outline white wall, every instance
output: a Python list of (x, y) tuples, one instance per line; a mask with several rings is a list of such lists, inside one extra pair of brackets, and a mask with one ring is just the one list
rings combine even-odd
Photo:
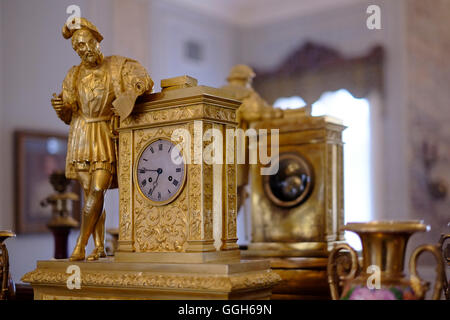
[(348, 6), (335, 8), (312, 15), (300, 16), (295, 18), (254, 27), (246, 27), (241, 34), (241, 52), (243, 61), (264, 70), (276, 67), (285, 58), (305, 42), (309, 40), (326, 45), (339, 51), (345, 55), (350, 56), (364, 54), (372, 45), (383, 41), (384, 35), (383, 31), (369, 31), (366, 27), (366, 4), (356, 4)]
[[(198, 78), (199, 84), (217, 87), (225, 84), (225, 79), (231, 67), (238, 62), (238, 46), (237, 39), (239, 30), (230, 24), (190, 11), (185, 8), (169, 4), (162, 0), (152, 2), (150, 20), (151, 42), (151, 74), (157, 79), (167, 78), (185, 74)], [(184, 54), (184, 42), (192, 40), (200, 44), (204, 49), (203, 61), (193, 62), (186, 58)]]

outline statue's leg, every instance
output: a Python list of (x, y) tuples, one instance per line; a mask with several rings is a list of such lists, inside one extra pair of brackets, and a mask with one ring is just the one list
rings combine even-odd
[[(106, 253), (104, 247), (105, 247), (104, 243), (105, 235), (105, 223), (106, 213), (104, 209), (102, 213), (96, 224), (94, 231), (93, 236), (95, 247), (92, 253), (88, 256), (88, 260), (95, 260), (101, 257), (106, 257)], [(84, 191), (84, 199), (87, 199), (89, 193), (90, 185), (90, 175), (86, 172), (85, 175), (79, 179)], [(97, 256), (96, 259), (89, 258), (92, 256)]]
[(81, 186), (83, 190), (84, 200), (86, 201), (87, 198), (89, 194), (90, 187), (90, 183), (91, 177), (89, 173), (90, 172), (81, 171), (79, 172), (78, 173), (78, 179), (77, 179)]
[(85, 256), (85, 247), (90, 236), (94, 231), (95, 226), (103, 210), (104, 195), (110, 184), (112, 179), (111, 173), (105, 170), (96, 170), (91, 174), (89, 194), (85, 200), (85, 203), (83, 209), (83, 214), (81, 223), (80, 232), (75, 248), (70, 258), (71, 261), (80, 260), (84, 260)]
[[(93, 233), (93, 236), (95, 247), (91, 254), (89, 255), (87, 259), (90, 260), (97, 260), (102, 257), (106, 257), (105, 246), (105, 226), (106, 212), (107, 211), (103, 210), (95, 225)], [(109, 183), (108, 185), (107, 189), (109, 187)]]
[[(91, 175), (87, 172), (83, 171), (78, 171), (80, 172), (77, 172), (78, 179), (77, 179), (81, 186), (82, 186), (84, 198), (84, 202), (85, 204), (87, 200), (89, 195)], [(80, 239), (83, 228), (80, 228), (80, 233), (77, 240), (77, 243), (73, 251), (69, 260), (73, 261), (76, 260), (84, 260), (85, 255), (85, 251), (84, 246), (78, 245), (79, 244), (81, 239)], [(81, 222), (83, 226), (84, 216), (84, 211), (85, 213), (84, 207), (82, 211)]]
[(91, 254), (89, 255), (87, 259), (90, 260), (98, 260), (99, 258), (106, 257), (105, 246), (105, 224), (106, 212), (104, 209), (98, 220), (96, 223), (93, 235), (95, 247)]

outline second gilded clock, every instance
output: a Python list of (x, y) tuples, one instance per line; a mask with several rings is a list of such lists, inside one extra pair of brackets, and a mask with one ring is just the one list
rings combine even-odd
[(141, 151), (137, 159), (135, 170), (135, 180), (142, 195), (155, 205), (163, 205), (171, 202), (176, 198), (183, 188), (186, 177), (186, 167), (182, 152), (172, 141), (161, 138), (149, 142)]

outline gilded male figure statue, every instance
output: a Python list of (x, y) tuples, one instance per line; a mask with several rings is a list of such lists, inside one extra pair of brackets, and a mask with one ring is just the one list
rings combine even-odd
[(114, 56), (104, 57), (100, 49), (100, 43), (103, 37), (94, 25), (85, 18), (79, 18), (77, 24), (75, 19), (70, 23), (64, 25), (62, 32), (65, 39), (71, 39), (73, 49), (81, 59), (80, 65), (71, 68), (63, 82), (62, 92), (58, 97), (55, 93), (52, 100), (52, 105), (60, 119), (70, 126), (66, 162), (66, 178), (78, 180), (84, 191), (84, 203), (79, 237), (70, 258), (70, 261), (85, 260), (85, 247), (92, 233), (95, 247), (92, 253), (88, 256), (87, 260), (95, 260), (106, 256), (104, 245), (105, 227), (104, 195), (107, 190), (117, 187), (117, 170), (118, 154), (114, 127), (118, 117), (126, 117), (130, 114), (138, 96), (152, 91), (153, 83), (144, 67), (136, 61), (120, 56)]

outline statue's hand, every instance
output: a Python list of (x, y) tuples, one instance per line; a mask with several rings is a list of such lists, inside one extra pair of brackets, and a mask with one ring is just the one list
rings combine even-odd
[(69, 124), (71, 120), (71, 117), (72, 113), (70, 109), (67, 105), (63, 103), (62, 95), (57, 95), (53, 92), (53, 98), (51, 99), (51, 103), (57, 115), (61, 120), (67, 124)]
[(53, 98), (51, 99), (51, 103), (54, 109), (58, 115), (60, 115), (65, 107), (64, 104), (61, 94), (59, 96), (54, 93), (53, 94)]

